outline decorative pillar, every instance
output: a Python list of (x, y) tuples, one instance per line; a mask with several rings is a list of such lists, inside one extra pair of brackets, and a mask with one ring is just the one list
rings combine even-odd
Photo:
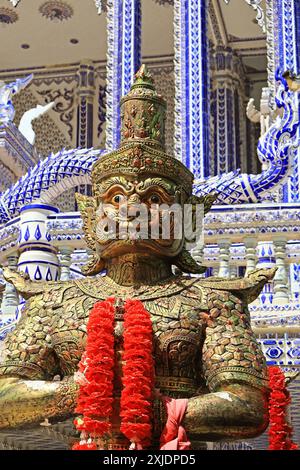
[[(262, 268), (267, 269), (275, 267), (276, 261), (275, 256), (274, 247), (272, 242), (258, 242), (257, 246), (258, 260), (256, 268)], [(259, 298), (256, 302), (257, 303), (261, 302), (263, 305), (268, 304), (272, 304), (273, 300), (273, 283), (267, 283), (264, 287), (262, 292)]]
[[(191, 251), (192, 256), (199, 265), (203, 265), (204, 251), (204, 245), (201, 243), (200, 243), (196, 245), (196, 247)], [(197, 277), (203, 277), (206, 275), (204, 274), (199, 274), (201, 275), (197, 275)]]
[(220, 277), (229, 278), (230, 276), (230, 269), (229, 265), (230, 253), (230, 248), (231, 244), (230, 240), (224, 239), (225, 240), (221, 240), (218, 244), (219, 248), (219, 260), (220, 260), (218, 276)]
[(78, 96), (77, 119), (77, 126), (76, 147), (88, 148), (93, 146), (93, 114), (95, 91), (95, 70), (92, 62), (86, 61), (81, 63), (77, 73), (78, 81), (77, 96)]
[(237, 265), (233, 264), (231, 266), (230, 264), (229, 271), (229, 276), (230, 278), (234, 278), (238, 277), (238, 269)]
[(60, 264), (61, 271), (60, 280), (65, 281), (69, 280), (70, 278), (70, 267), (72, 263), (72, 257), (73, 249), (66, 247), (62, 247), (59, 252), (59, 256)]
[[(6, 281), (5, 289), (3, 295), (1, 306), (1, 317), (0, 317), (2, 321), (7, 319), (12, 318), (17, 314), (17, 310), (19, 303), (19, 297), (17, 292), (14, 286), (10, 283)], [(7, 256), (7, 264), (9, 268), (13, 271), (17, 271), (18, 259), (18, 253)]]
[(174, 0), (174, 64), (175, 86), (175, 121), (174, 144), (174, 153), (193, 173), (196, 179), (201, 179), (209, 175), (209, 134), (210, 128), (209, 95), (208, 26), (207, 22), (208, 12), (208, 0)]
[[(93, 122), (94, 118), (93, 114), (95, 93), (95, 71), (93, 63), (90, 61), (85, 61), (80, 63), (79, 69), (77, 73), (78, 80), (77, 95), (78, 99), (77, 114), (77, 124), (76, 147), (89, 148), (93, 146)], [(91, 185), (83, 185), (75, 187), (75, 192), (87, 195), (91, 195)], [(77, 203), (75, 203), (75, 210), (77, 210)]]
[(285, 237), (280, 237), (278, 236), (273, 238), (274, 250), (275, 254), (277, 271), (274, 278), (274, 292), (273, 305), (286, 305), (289, 303), (288, 284), (288, 277), (285, 263), (286, 261), (286, 241)]
[[(268, 84), (271, 91), (271, 105), (274, 110), (276, 106), (274, 98), (275, 94), (275, 72), (278, 67), (283, 72), (288, 70), (295, 74), (300, 74), (300, 4), (299, 0), (267, 0), (266, 5), (267, 31), (268, 78)], [(293, 157), (294, 163), (288, 183), (284, 186), (283, 197), (283, 202), (294, 202), (300, 200), (300, 149), (293, 151)], [(295, 109), (300, 116), (300, 98), (299, 93), (295, 93)]]
[(47, 217), (60, 211), (52, 206), (44, 204), (30, 204), (20, 209), (20, 256), (18, 264), (18, 269), (28, 274), (30, 279), (38, 281), (40, 280), (53, 281), (59, 279), (59, 265), (56, 248), (51, 245), (51, 238), (47, 228)]
[(225, 48), (221, 46), (217, 46), (214, 56), (213, 73), (212, 109), (214, 122), (214, 175), (230, 172), (241, 167), (242, 159), (245, 161), (244, 150), (241, 143), (245, 141), (245, 134), (246, 132), (244, 120), (242, 123), (242, 109), (244, 106), (244, 78), (240, 60), (230, 48)]
[[(300, 75), (300, 4), (299, 0), (267, 0), (266, 5), (267, 33), (268, 78), (268, 85), (271, 90), (271, 107), (275, 110), (275, 72), (278, 67), (283, 71), (288, 70), (295, 74)], [(292, 151), (293, 165), (288, 182), (283, 186), (282, 197), (283, 202), (296, 202), (300, 201), (300, 147), (296, 150)], [(291, 271), (291, 281), (297, 283), (299, 279), (299, 274), (300, 264), (293, 263), (290, 267)], [(300, 118), (300, 95), (299, 92), (295, 94), (295, 110)], [(300, 128), (297, 131), (297, 138), (300, 138)], [(296, 296), (295, 300), (299, 300), (299, 292)]]
[(247, 237), (244, 239), (244, 243), (246, 251), (245, 257), (246, 259), (246, 267), (245, 276), (247, 276), (250, 272), (255, 270), (256, 269), (257, 257), (256, 251), (257, 245), (257, 241), (255, 237)]
[(141, 46), (141, 0), (107, 0), (107, 32), (108, 36), (107, 57), (107, 79), (106, 102), (106, 147), (107, 151), (112, 151), (116, 149), (120, 141), (120, 101), (121, 97), (127, 94), (133, 81), (134, 75), (138, 70), (140, 66)]
[(300, 264), (293, 263), (289, 265), (289, 269), (290, 289), (291, 293), (293, 302), (299, 304), (300, 296)]

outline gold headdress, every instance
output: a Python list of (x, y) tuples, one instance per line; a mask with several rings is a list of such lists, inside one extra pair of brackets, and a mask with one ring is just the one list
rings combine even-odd
[(93, 192), (97, 196), (97, 186), (102, 179), (118, 174), (138, 176), (153, 175), (169, 178), (183, 188), (187, 195), (191, 194), (192, 189), (193, 175), (179, 160), (165, 153), (165, 124), (166, 104), (163, 98), (156, 92), (153, 79), (144, 64), (135, 76), (135, 80), (128, 94), (121, 99), (121, 143), (118, 149), (100, 158), (95, 164), (92, 171)]

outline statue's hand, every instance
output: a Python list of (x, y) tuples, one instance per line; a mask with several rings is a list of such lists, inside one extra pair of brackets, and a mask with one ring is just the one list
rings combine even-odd
[(34, 282), (30, 280), (28, 274), (21, 272), (12, 270), (7, 267), (3, 267), (3, 276), (5, 280), (14, 285), (17, 291), (26, 299), (32, 296), (42, 292), (46, 289), (44, 289), (45, 282), (40, 282), (38, 281)]
[(47, 418), (57, 418), (69, 416), (73, 413), (76, 403), (77, 387), (73, 380), (73, 377), (66, 377), (61, 381), (30, 380), (22, 379), (15, 377), (8, 377), (2, 376), (0, 379), (0, 403), (1, 407), (0, 422), (0, 428), (16, 427), (21, 425), (38, 423)]
[(277, 266), (273, 268), (267, 268), (269, 269), (262, 268), (258, 268), (248, 273), (246, 277), (247, 278), (251, 281), (255, 283), (261, 282), (263, 281), (267, 282), (271, 281), (274, 277), (277, 270)]
[(7, 281), (15, 285), (16, 288), (19, 288), (16, 286), (20, 285), (20, 287), (24, 287), (26, 282), (26, 281), (30, 279), (28, 274), (26, 273), (21, 272), (17, 271), (14, 271), (7, 267), (3, 267), (3, 275), (6, 281)]

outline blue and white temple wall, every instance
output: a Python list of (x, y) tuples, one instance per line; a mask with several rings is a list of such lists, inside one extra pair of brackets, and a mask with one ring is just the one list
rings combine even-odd
[(208, 0), (174, 0), (174, 62), (175, 84), (175, 115), (174, 148), (175, 155), (194, 173), (195, 178), (202, 179), (209, 175), (210, 123), (210, 92), (209, 69), (208, 16)]
[[(300, 65), (299, 61), (300, 49), (299, 41), (300, 35), (300, 21), (299, 4), (298, 0), (270, 0), (267, 4), (267, 13), (266, 17), (267, 23), (267, 43), (268, 55), (270, 59), (268, 62), (268, 84), (272, 91), (275, 87), (275, 72), (278, 67), (283, 71), (289, 71), (294, 74), (300, 74)], [(298, 149), (294, 154), (294, 163), (290, 178), (285, 188), (283, 195), (283, 200), (292, 202), (299, 201), (300, 195), (300, 150)], [(295, 108), (299, 110), (299, 94), (295, 94)], [(275, 108), (274, 98), (273, 97), (272, 107)]]
[(213, 55), (212, 74), (212, 106), (211, 111), (213, 118), (214, 138), (214, 153), (213, 174), (215, 175), (229, 172), (240, 168), (245, 172), (247, 168), (247, 134), (245, 114), (246, 110), (245, 83), (245, 75), (242, 63), (237, 54), (229, 47), (225, 48), (221, 46), (217, 46), (214, 51)]

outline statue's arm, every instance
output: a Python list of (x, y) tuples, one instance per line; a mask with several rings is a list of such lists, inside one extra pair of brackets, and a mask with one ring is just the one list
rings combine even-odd
[(203, 348), (202, 364), (205, 379), (210, 393), (195, 397), (189, 399), (184, 422), (186, 429), (190, 436), (195, 436), (201, 440), (219, 440), (242, 439), (256, 436), (263, 432), (268, 424), (267, 402), (268, 394), (268, 385), (265, 360), (262, 352), (251, 329), (249, 312), (246, 305), (235, 295), (224, 292), (222, 299), (222, 294), (212, 294), (212, 302), (215, 307), (211, 310), (211, 314), (207, 321), (206, 333)]
[(234, 384), (222, 384), (217, 391), (207, 394), (189, 399), (186, 413), (184, 419), (183, 424), (190, 438), (206, 441), (225, 440), (235, 440), (254, 437), (262, 433), (266, 428), (268, 424), (268, 420), (266, 408), (266, 397), (263, 392), (251, 386), (237, 382)]
[[(55, 417), (59, 418), (70, 414), (74, 411), (77, 385), (74, 383), (73, 376), (66, 377), (61, 368), (61, 363), (53, 344), (51, 333), (52, 328), (56, 329), (55, 324), (54, 312), (51, 308), (58, 295), (59, 290), (51, 296), (44, 293), (32, 296), (26, 302), (26, 306), (21, 319), (17, 326), (6, 338), (2, 344), (0, 358), (0, 428), (11, 427), (40, 422), (47, 418)], [(60, 377), (65, 377), (61, 380), (52, 380)], [(62, 304), (62, 308), (67, 309), (66, 305)]]
[(1, 404), (0, 423), (0, 428), (15, 427), (31, 423), (39, 423), (46, 418), (61, 418), (70, 414), (75, 410), (77, 387), (74, 382), (73, 377), (68, 377), (60, 381), (28, 380), (15, 377), (2, 376), (0, 379), (0, 400)]

